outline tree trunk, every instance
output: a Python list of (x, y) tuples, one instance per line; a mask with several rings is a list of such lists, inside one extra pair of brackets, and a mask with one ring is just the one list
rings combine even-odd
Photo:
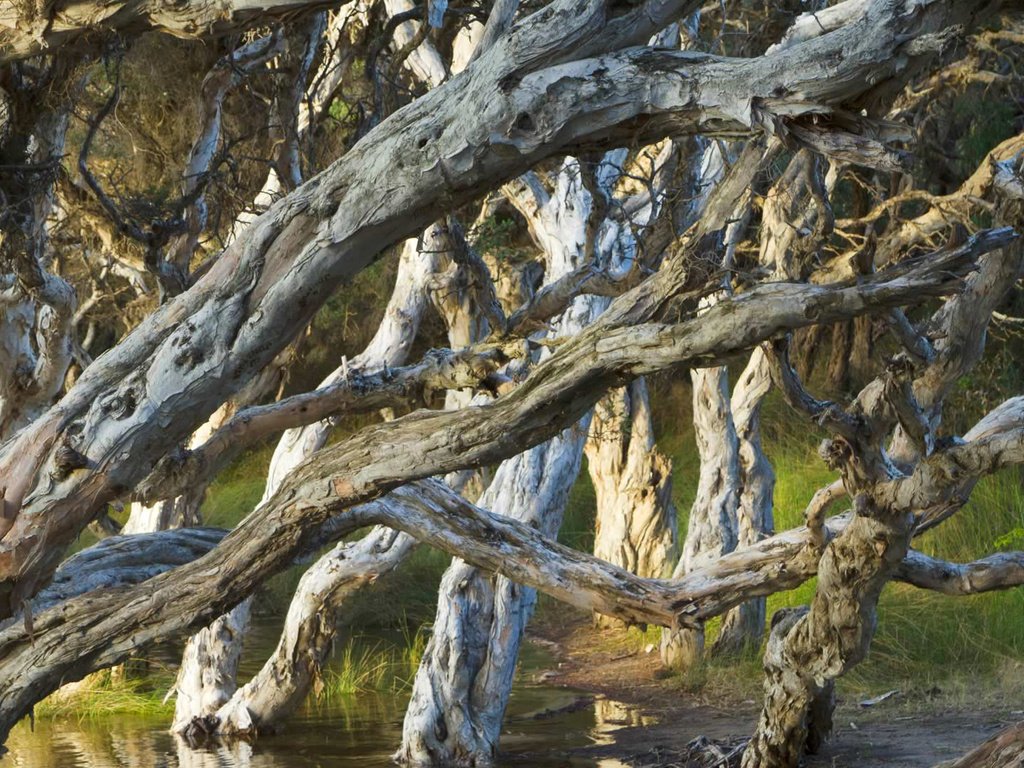
[[(410, 766), (461, 766), (476, 768), (493, 764), (523, 635), (535, 604), (536, 591), (455, 560), (443, 576), (433, 632), (417, 674), (403, 725), (403, 741), (395, 759)], [(532, 524), (551, 537), (557, 535), (568, 494), (578, 474), (590, 415), (579, 424), (569, 427), (553, 439), (502, 463), (479, 503), (509, 517)], [(531, 231), (543, 246), (547, 262), (546, 281), (550, 283), (580, 267), (591, 255), (585, 251), (587, 221), (593, 200), (582, 183), (580, 165), (568, 158), (559, 173), (554, 194), (541, 198), (531, 218)], [(608, 302), (591, 297), (579, 297), (554, 324), (556, 336), (572, 336), (591, 323)]]
[(794, 364), (800, 378), (805, 381), (809, 381), (814, 372), (823, 337), (827, 329), (820, 325), (815, 325), (794, 333)]
[(77, 304), (73, 286), (49, 269), (54, 257), (50, 240), (50, 217), (54, 208), (54, 183), (56, 175), (50, 171), (63, 157), (73, 99), (79, 90), (81, 78), (74, 65), (62, 67), (52, 63), (49, 76), (66, 81), (66, 89), (52, 89), (41, 74), (42, 85), (34, 86), (31, 77), (25, 77), (24, 90), (9, 100), (0, 90), (0, 164), (6, 169), (26, 169), (16, 174), (6, 173), (2, 189), (3, 227), (0, 231), (0, 257), (4, 273), (0, 277), (0, 444), (10, 439), (49, 409), (61, 392), (72, 357), (71, 329)]
[(841, 392), (846, 390), (849, 383), (849, 372), (852, 341), (852, 321), (845, 321), (832, 326), (830, 353), (827, 371), (827, 388), (833, 392)]
[(820, 743), (825, 725), (808, 717), (813, 708), (820, 713), (824, 708), (815, 702), (831, 695), (831, 682), (865, 657), (875, 627), (877, 598), (908, 550), (913, 528), (913, 514), (876, 507), (864, 509), (837, 539), (828, 545), (818, 567), (818, 585), (810, 610), (791, 622), (779, 621), (765, 657), (765, 699), (757, 729), (744, 754), (743, 768), (792, 768), (799, 765), (810, 733), (814, 734), (813, 743)]
[[(580, 420), (609, 387), (674, 365), (718, 362), (739, 348), (813, 321), (834, 322), (854, 314), (946, 294), (960, 287), (960, 276), (974, 263), (968, 256), (1006, 243), (1009, 233), (1005, 230), (978, 236), (960, 248), (863, 278), (859, 283), (825, 287), (791, 283), (752, 287), (738, 300), (726, 299), (697, 318), (675, 325), (641, 324), (672, 295), (678, 278), (669, 265), (619, 300), (591, 327), (564, 341), (548, 360), (533, 368), (529, 382), (486, 405), (455, 412), (420, 412), (396, 421), (374, 425), (320, 452), (292, 474), (273, 499), (251, 514), (216, 547), (199, 559), (138, 583), (46, 604), (35, 603), (31, 624), (21, 611), (0, 626), (0, 738), (46, 694), (92, 670), (119, 663), (131, 653), (222, 614), (316, 543), (322, 525), (343, 510), (333, 535), (343, 535), (361, 526), (391, 519), (360, 516), (357, 508), (405, 482), (502, 460), (520, 445), (537, 444)], [(1003, 439), (991, 445), (998, 453), (985, 472), (1016, 459)], [(942, 452), (961, 464), (971, 446), (953, 445)], [(689, 603), (675, 603), (684, 614), (692, 610)], [(619, 570), (617, 580), (630, 575)]]
[[(773, 532), (773, 496), (775, 476), (761, 443), (760, 417), (761, 404), (771, 388), (770, 370), (764, 351), (759, 348), (753, 352), (734, 389), (731, 402), (732, 414), (738, 441), (739, 477), (741, 488), (737, 511), (737, 547), (750, 547)], [(759, 646), (764, 629), (766, 614), (766, 598), (754, 598), (725, 616), (714, 646), (715, 652), (739, 650), (745, 646)]]
[(874, 344), (873, 332), (874, 326), (873, 318), (867, 317), (853, 319), (850, 346), (849, 368), (854, 384), (859, 387), (871, 379), (873, 370), (872, 359)]
[[(642, 378), (626, 387), (614, 390), (599, 402), (595, 408), (585, 449), (591, 481), (595, 490), (596, 508), (594, 555), (640, 576), (661, 578), (670, 573), (675, 559), (676, 517), (671, 495), (672, 483), (670, 459), (655, 447), (647, 386)], [(620, 623), (595, 613), (594, 619), (597, 626), (612, 626)]]
[[(728, 370), (723, 366), (715, 368), (692, 369), (694, 430), (700, 462), (700, 473), (696, 497), (691, 508), (682, 556), (672, 576), (677, 579), (714, 561), (735, 548), (737, 541), (737, 511), (740, 493), (739, 445), (731, 411), (728, 389)], [(704, 651), (703, 629), (681, 629), (663, 632), (661, 647), (662, 660), (665, 665), (677, 669), (687, 669), (700, 662)]]
[[(288, 609), (281, 637), (271, 657), (251, 680), (214, 708), (203, 708), (214, 712), (207, 732), (219, 735), (251, 735), (273, 731), (305, 701), (310, 691), (319, 692), (323, 667), (332, 651), (342, 608), (347, 598), (398, 566), (412, 550), (416, 542), (411, 536), (378, 526), (369, 534), (355, 542), (338, 545), (307, 570), (300, 581)], [(201, 719), (192, 718), (186, 723), (175, 721), (175, 730), (187, 736)]]
[(1019, 723), (1000, 732), (957, 760), (943, 762), (934, 768), (1021, 768), (1024, 764), (1024, 723)]
[[(374, 578), (360, 576), (351, 566), (365, 567), (368, 574), (382, 574), (394, 568), (411, 549), (412, 541), (402, 533), (395, 538), (380, 530), (371, 533), (356, 554), (342, 545), (320, 558), (302, 578), (288, 613), (286, 625), (274, 655), (251, 682), (235, 694), (237, 663), (250, 609), (248, 600), (190, 639), (185, 651), (177, 685), (179, 695), (172, 729), (182, 734), (245, 733), (272, 728), (302, 702), (319, 673), (319, 667), (332, 647), (335, 620), (343, 598)], [(415, 338), (424, 311), (428, 305), (427, 288), (435, 269), (442, 245), (433, 229), (424, 234), (422, 251), (416, 239), (407, 241), (403, 247), (393, 293), (377, 333), (361, 354), (332, 372), (320, 386), (327, 386), (352, 374), (402, 364)], [(272, 497), (291, 470), (324, 445), (333, 425), (329, 419), (283, 433), (271, 460), (261, 506)], [(286, 660), (303, 659), (302, 663), (289, 668)], [(201, 690), (212, 685), (210, 694)]]
[[(410, 766), (456, 766), (477, 768), (493, 764), (525, 627), (534, 609), (536, 590), (480, 570), (456, 559), (445, 573), (441, 583), (437, 617), (416, 678), (403, 726), (403, 743), (395, 758)], [(534, 526), (547, 536), (556, 536), (570, 488), (579, 472), (586, 423), (570, 427), (557, 437), (502, 464), (479, 504)]]
[(190, 638), (186, 645), (174, 688), (176, 700), (172, 731), (179, 733), (191, 742), (200, 740), (217, 729), (218, 721), (213, 715), (230, 700), (237, 688), (237, 670), (243, 646), (243, 640), (248, 629), (252, 599), (246, 599), (235, 608)]

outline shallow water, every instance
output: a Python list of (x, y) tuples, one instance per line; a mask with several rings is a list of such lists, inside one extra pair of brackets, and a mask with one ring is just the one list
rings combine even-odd
[[(0, 764), (28, 768), (321, 768), (332, 766), (392, 767), (390, 756), (400, 743), (402, 718), (409, 691), (394, 693), (363, 693), (310, 704), (288, 722), (281, 733), (248, 743), (206, 750), (193, 750), (167, 733), (168, 719), (117, 715), (76, 718), (38, 718), (33, 731), (25, 721), (17, 726), (8, 740), (9, 752)], [(532, 682), (540, 670), (550, 668), (551, 659), (534, 647), (525, 650), (522, 666), (509, 706), (502, 741), (501, 766), (620, 768), (619, 761), (586, 758), (569, 752), (589, 745), (610, 743), (617, 727), (640, 724), (640, 714), (633, 708), (575, 691)], [(276, 634), (272, 628), (260, 626), (243, 670), (251, 674)]]

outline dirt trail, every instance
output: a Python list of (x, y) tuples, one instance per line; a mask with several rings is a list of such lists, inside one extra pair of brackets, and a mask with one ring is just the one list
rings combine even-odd
[[(753, 698), (740, 699), (734, 694), (711, 700), (706, 692), (699, 696), (684, 691), (678, 678), (666, 677), (660, 667), (657, 649), (626, 648), (614, 631), (596, 632), (590, 628), (587, 616), (562, 616), (556, 624), (550, 619), (541, 622), (531, 630), (531, 639), (549, 648), (557, 660), (557, 667), (541, 675), (545, 683), (586, 690), (636, 708), (636, 715), (623, 718), (622, 727), (614, 729), (614, 743), (578, 749), (573, 753), (591, 758), (609, 758), (637, 768), (689, 768), (698, 764), (687, 762), (688, 744), (701, 736), (721, 744), (725, 753), (752, 732), (757, 718), (757, 701)], [(976, 710), (947, 709), (938, 701), (934, 707), (917, 706), (912, 710), (895, 698), (865, 710), (853, 702), (841, 702), (836, 713), (836, 731), (822, 753), (807, 760), (807, 768), (929, 768), (963, 754), (999, 730), (1021, 719), (1019, 712), (1010, 713), (1022, 703), (1010, 702), (1008, 708)]]

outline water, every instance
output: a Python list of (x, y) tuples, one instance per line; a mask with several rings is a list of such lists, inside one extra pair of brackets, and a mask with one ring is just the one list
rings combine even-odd
[[(8, 740), (9, 752), (0, 765), (28, 768), (326, 768), (330, 766), (372, 768), (391, 766), (390, 756), (401, 741), (401, 724), (408, 691), (393, 693), (362, 693), (310, 704), (288, 721), (281, 733), (246, 743), (206, 750), (193, 750), (167, 733), (168, 719), (117, 714), (84, 718), (39, 718), (33, 731), (25, 721), (17, 726)], [(534, 647), (524, 651), (522, 668), (510, 701), (502, 742), (501, 766), (532, 766), (538, 768), (621, 768), (619, 761), (569, 754), (588, 745), (612, 743), (614, 730), (643, 720), (636, 709), (578, 691), (533, 682), (540, 670), (550, 669), (551, 658)], [(260, 626), (244, 669), (250, 674), (277, 634), (271, 628)]]

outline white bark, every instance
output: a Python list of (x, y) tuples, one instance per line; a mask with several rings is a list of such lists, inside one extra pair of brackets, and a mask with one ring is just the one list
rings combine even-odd
[[(443, 577), (433, 631), (418, 672), (403, 726), (403, 742), (395, 758), (411, 766), (486, 766), (494, 760), (523, 635), (535, 604), (536, 592), (455, 559)], [(578, 475), (589, 415), (580, 424), (571, 426), (553, 439), (503, 463), (478, 503), (494, 512), (531, 524), (553, 538), (557, 533), (568, 494)], [(551, 282), (579, 267), (590, 255), (585, 252), (587, 219), (592, 199), (583, 187), (578, 163), (568, 159), (559, 171), (554, 194), (536, 199), (538, 206), (530, 220), (532, 234), (542, 244), (547, 264), (546, 279)], [(554, 323), (555, 337), (573, 335), (591, 322), (607, 302), (582, 296)], [(617, 173), (606, 168), (609, 180)]]
[[(178, 697), (172, 730), (195, 736), (200, 733), (241, 734), (272, 728), (304, 700), (330, 650), (339, 606), (349, 593), (398, 565), (412, 547), (412, 540), (405, 534), (394, 535), (378, 528), (363, 541), (348, 547), (341, 545), (319, 559), (302, 578), (288, 611), (284, 632), (274, 653), (254, 679), (236, 692), (237, 664), (249, 614), (249, 600), (188, 640), (176, 685)], [(404, 361), (416, 335), (423, 312), (428, 305), (427, 286), (436, 269), (440, 244), (432, 230), (425, 233), (422, 251), (414, 239), (403, 244), (394, 290), (377, 333), (364, 351), (350, 362), (345, 360), (320, 386), (328, 386), (354, 373), (400, 365)], [(288, 430), (281, 436), (271, 460), (261, 506), (269, 501), (293, 468), (324, 446), (333, 424), (329, 419), (301, 428)]]
[(192, 637), (187, 642), (174, 688), (176, 699), (172, 730), (191, 740), (196, 740), (217, 728), (217, 721), (210, 718), (210, 713), (215, 713), (234, 695), (237, 685), (237, 669), (243, 647), (242, 639), (247, 632), (251, 608), (251, 599), (247, 599)]
[[(435, 87), (445, 80), (447, 73), (445, 65), (439, 53), (429, 40), (422, 40), (408, 55), (403, 63), (415, 76), (419, 81)], [(393, 47), (399, 50), (414, 43), (421, 22), (408, 21), (398, 25), (393, 36)], [(410, 0), (385, 0), (384, 7), (389, 15), (393, 16), (413, 9), (414, 5)]]
[[(149, 504), (138, 501), (132, 502), (129, 517), (121, 530), (121, 534), (130, 534), (147, 533), (181, 527), (191, 527), (201, 524), (200, 507), (206, 492), (206, 482), (200, 482), (187, 492), (168, 499)], [(199, 429), (194, 432), (189, 441), (189, 448), (196, 448), (202, 445), (227, 421), (233, 409), (226, 403), (216, 410)]]
[[(403, 743), (397, 759), (411, 765), (484, 766), (493, 762), (524, 630), (534, 608), (535, 591), (456, 560), (442, 578), (437, 618), (415, 681), (403, 728)], [(479, 504), (538, 527), (548, 536), (556, 535), (569, 491), (579, 471), (585, 432), (579, 424), (544, 444), (502, 464)]]
[(411, 535), (376, 526), (372, 532), (356, 542), (338, 545), (309, 568), (300, 581), (288, 609), (282, 633), (274, 652), (258, 673), (229, 699), (218, 703), (210, 722), (210, 730), (220, 735), (254, 734), (274, 729), (301, 705), (311, 691), (319, 692), (322, 670), (333, 647), (341, 609), (347, 597), (397, 567), (413, 549), (416, 541)]
[[(952, 23), (975, 24), (985, 9), (935, 0), (908, 13), (879, 0), (853, 25), (758, 60), (721, 59), (640, 47), (682, 4), (653, 2), (609, 19), (610, 6), (556, 0), (555, 5), (523, 19), (462, 75), (413, 102), (364, 137), (355, 150), (274, 206), (225, 251), (195, 285), (152, 315), (82, 375), (60, 404), (0, 448), (0, 471), (8, 480), (0, 526), (0, 593), (9, 595), (1, 613), (8, 615), (52, 576), (64, 548), (107, 502), (135, 486), (218, 407), (272, 360), (338, 285), (368, 264), (381, 249), (420, 230), (445, 210), (473, 199), (500, 179), (513, 177), (565, 148), (594, 140), (605, 146), (704, 128), (746, 132), (773, 119), (791, 127), (833, 108), (859, 107), (877, 82), (885, 93), (933, 60), (939, 40), (921, 34)], [(382, 197), (379, 179), (401, 179)], [(802, 94), (779, 100), (778, 93)]]
[[(753, 546), (774, 530), (773, 509), (774, 473), (761, 444), (760, 407), (771, 386), (770, 372), (764, 351), (759, 348), (754, 350), (734, 389), (731, 401), (732, 416), (738, 442), (739, 482), (741, 488), (736, 515), (738, 548)], [(748, 644), (759, 644), (764, 630), (766, 615), (765, 598), (756, 598), (745, 603), (724, 617), (714, 650), (736, 650)]]
[[(696, 496), (691, 509), (681, 558), (673, 575), (677, 578), (714, 561), (735, 548), (737, 542), (736, 517), (739, 500), (739, 445), (730, 407), (727, 368), (722, 366), (709, 369), (695, 369), (691, 371), (693, 395), (693, 423), (700, 463), (700, 471)], [(699, 662), (704, 652), (703, 629), (663, 632), (661, 650), (663, 663), (671, 668), (686, 669)]]
[[(16, 226), (6, 225), (14, 232), (0, 232), (0, 249), (12, 274), (0, 274), (0, 416), (0, 442), (13, 436), (50, 408), (60, 393), (72, 358), (71, 329), (77, 302), (71, 285), (48, 268), (52, 258), (49, 234), (50, 218), (55, 209), (53, 183), (30, 177), (31, 181), (13, 181), (4, 191), (4, 208), (17, 222)], [(0, 161), (10, 165), (43, 166), (59, 162), (64, 150), (71, 108), (69, 100), (77, 90), (76, 75), (70, 70), (67, 94), (61, 100), (40, 92), (21, 93), (22, 108), (30, 112), (20, 123), (32, 133), (5, 142), (0, 131)]]
[[(718, 558), (734, 549), (737, 542), (737, 515), (740, 493), (739, 445), (731, 411), (727, 367), (720, 366), (715, 368), (698, 368), (691, 371), (693, 425), (700, 462), (700, 469), (696, 496), (690, 511), (682, 552), (673, 575), (677, 578)], [(700, 144), (693, 160), (699, 171), (694, 175), (696, 186), (687, 219), (686, 226), (699, 219), (713, 188), (724, 177), (725, 165), (721, 148), (716, 143)], [(678, 669), (686, 669), (699, 662), (704, 653), (704, 634), (702, 628), (662, 632), (661, 653), (663, 665)], [(704, 303), (712, 307), (716, 299), (713, 295)]]
[[(455, 412), (423, 412), (373, 426), (318, 453), (289, 477), (274, 498), (250, 515), (207, 555), (135, 586), (86, 595), (29, 616), (27, 605), (0, 626), (0, 647), (4, 650), (0, 680), (0, 736), (5, 734), (43, 696), (88, 671), (118, 663), (131, 653), (217, 616), (254, 591), (258, 585), (306, 550), (323, 524), (343, 510), (333, 531), (337, 537), (384, 518), (361, 516), (359, 506), (406, 482), (506, 459), (516, 447), (546, 440), (580, 420), (609, 386), (674, 365), (718, 362), (745, 346), (816, 321), (833, 322), (856, 314), (950, 293), (978, 254), (1006, 245), (1012, 234), (1005, 229), (979, 234), (964, 245), (869, 276), (858, 283), (826, 287), (801, 284), (776, 284), (752, 287), (739, 299), (725, 299), (703, 316), (672, 325), (647, 322), (677, 289), (671, 265), (616, 301), (593, 326), (562, 342), (551, 357), (534, 368), (528, 382), (486, 405)], [(1008, 450), (1013, 441), (993, 438), (965, 448), (956, 446), (943, 452), (933, 472), (945, 472), (977, 452), (977, 471), (989, 473), (1024, 454)]]

